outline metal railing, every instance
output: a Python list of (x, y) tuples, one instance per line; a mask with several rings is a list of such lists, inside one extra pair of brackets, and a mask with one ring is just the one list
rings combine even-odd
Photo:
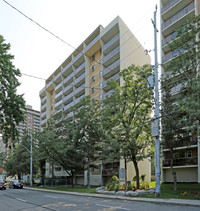
[[(192, 165), (196, 165), (198, 164), (198, 160), (197, 157), (193, 157), (189, 158), (175, 158), (173, 161), (173, 166), (183, 166)], [(169, 167), (170, 165), (170, 159), (167, 159), (163, 160), (163, 167)]]
[(187, 6), (183, 9), (181, 10), (173, 16), (163, 23), (161, 27), (162, 29), (163, 30), (169, 26), (174, 23), (185, 15), (187, 14), (194, 9), (194, 2), (193, 2)]

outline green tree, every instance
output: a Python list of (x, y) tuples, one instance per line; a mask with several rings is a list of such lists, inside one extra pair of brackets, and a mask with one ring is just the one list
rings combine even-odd
[(83, 161), (83, 165), (85, 164), (84, 170), (87, 170), (87, 183), (89, 189), (90, 187), (90, 169), (93, 168), (97, 168), (96, 164), (99, 159), (99, 154), (102, 148), (101, 149), (101, 144), (104, 138), (104, 131), (102, 127), (100, 115), (100, 103), (101, 102), (97, 101), (92, 102), (90, 96), (86, 96), (77, 106), (74, 107), (74, 116), (73, 120), (74, 124), (74, 134), (76, 138), (74, 139), (76, 143), (76, 148), (84, 159)]
[(0, 128), (2, 135), (2, 136), (4, 143), (8, 144), (8, 140), (11, 139), (13, 144), (18, 140), (19, 134), (19, 133), (16, 127), (20, 122), (24, 121), (24, 116), (23, 109), (25, 109), (25, 103), (22, 95), (18, 95), (17, 92), (17, 88), (20, 84), (17, 77), (21, 77), (20, 70), (15, 68), (15, 67), (12, 63), (14, 56), (9, 53), (10, 48), (10, 44), (5, 43), (5, 42), (4, 38), (0, 35)]
[[(126, 167), (126, 161), (132, 161), (136, 172), (137, 184), (137, 188), (139, 188), (139, 173), (138, 162), (143, 160), (145, 158), (150, 157), (150, 148), (152, 143), (151, 134), (151, 129), (148, 123), (150, 119), (152, 103), (151, 95), (151, 91), (147, 87), (147, 82), (142, 76), (141, 78), (140, 72), (143, 71), (147, 76), (151, 74), (151, 68), (148, 64), (141, 67), (133, 65), (126, 69), (122, 70), (119, 74), (123, 81), (120, 87), (116, 81), (112, 80), (110, 83), (110, 88), (114, 90), (113, 94), (107, 99), (103, 102), (102, 117), (102, 122), (104, 127), (107, 132), (107, 136), (111, 146), (107, 148), (112, 150), (110, 151), (116, 150), (115, 155), (124, 159), (125, 161), (125, 169)], [(113, 151), (112, 155), (115, 153)]]
[(170, 163), (171, 171), (173, 176), (174, 184), (174, 190), (177, 190), (177, 177), (176, 172), (173, 167), (175, 161), (174, 154), (176, 150), (175, 147), (185, 146), (189, 146), (197, 141), (197, 137), (200, 113), (199, 95), (200, 91), (199, 80), (199, 61), (200, 57), (199, 50), (199, 42), (197, 38), (200, 29), (198, 23), (200, 18), (199, 16), (194, 19), (190, 21), (176, 32), (176, 37), (168, 46), (173, 55), (173, 58), (169, 64), (164, 66), (166, 71), (162, 78), (162, 91), (163, 95), (162, 106), (162, 133), (163, 137), (162, 140), (163, 148), (170, 149)]

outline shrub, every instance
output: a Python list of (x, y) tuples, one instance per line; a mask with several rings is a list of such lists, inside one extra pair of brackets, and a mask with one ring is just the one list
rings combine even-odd
[(117, 176), (113, 176), (111, 179), (110, 183), (115, 184), (119, 183), (119, 178)]
[(116, 192), (119, 191), (119, 184), (115, 184), (115, 190)]
[(140, 178), (142, 181), (143, 182), (144, 182), (146, 175), (144, 174), (140, 176)]
[(145, 190), (149, 188), (149, 184), (147, 182), (145, 183), (140, 184), (140, 188), (142, 189), (146, 189)]

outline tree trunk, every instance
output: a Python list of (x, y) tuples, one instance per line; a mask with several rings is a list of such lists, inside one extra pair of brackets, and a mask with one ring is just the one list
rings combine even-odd
[(174, 170), (173, 165), (174, 157), (173, 150), (171, 147), (170, 156), (170, 164), (171, 172), (173, 177), (174, 183), (174, 191), (177, 191), (177, 181), (176, 172)]
[(139, 170), (137, 161), (134, 159), (133, 162), (136, 174), (136, 188), (139, 189), (140, 188), (139, 175)]
[(125, 186), (127, 190), (127, 160), (125, 159), (124, 158), (125, 162)]
[(74, 188), (74, 173), (72, 169), (71, 171), (71, 178), (72, 188)]
[(89, 190), (90, 188), (90, 167), (89, 169), (90, 165), (90, 161), (88, 157), (88, 161), (87, 172), (87, 184)]
[(52, 163), (52, 171), (51, 184), (51, 188), (54, 184), (54, 165)]

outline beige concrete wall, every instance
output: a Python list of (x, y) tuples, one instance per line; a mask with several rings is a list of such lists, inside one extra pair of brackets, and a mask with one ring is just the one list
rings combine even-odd
[(120, 70), (124, 69), (133, 64), (141, 66), (145, 64), (150, 64), (151, 62), (150, 56), (145, 54), (144, 49), (136, 38), (132, 33), (127, 27), (121, 19), (119, 18), (120, 37)]
[[(140, 176), (145, 174), (146, 175), (145, 180), (145, 182), (150, 182), (151, 180), (151, 161), (149, 159), (145, 159), (142, 161), (138, 162), (139, 174)], [(134, 166), (132, 161), (131, 161), (127, 163), (127, 181), (132, 181), (133, 177), (136, 175)], [(120, 168), (124, 168), (125, 164), (124, 166), (124, 161), (122, 158), (120, 161)]]
[[(176, 168), (174, 169), (176, 173), (177, 177), (177, 182), (198, 182), (198, 168), (196, 167), (189, 167), (191, 168), (187, 167), (189, 168)], [(164, 182), (173, 182), (173, 179), (172, 174), (170, 169), (163, 169), (163, 172)]]

